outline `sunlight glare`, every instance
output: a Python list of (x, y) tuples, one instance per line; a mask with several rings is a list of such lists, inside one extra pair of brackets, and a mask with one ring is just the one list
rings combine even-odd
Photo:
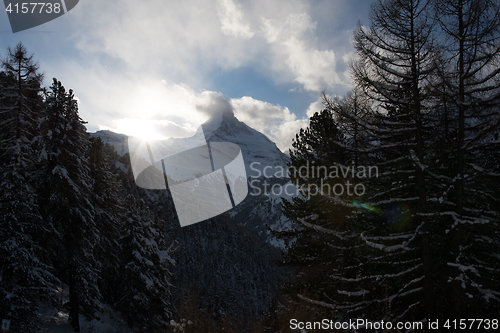
[(196, 93), (190, 88), (180, 85), (168, 85), (164, 80), (156, 82), (150, 82), (140, 87), (130, 96), (123, 103), (123, 118), (114, 120), (115, 125), (113, 127), (117, 132), (147, 140), (160, 140), (167, 139), (171, 137), (176, 138), (189, 137), (195, 134), (197, 129), (205, 119), (204, 116), (199, 114), (196, 108), (197, 98)]
[(158, 121), (149, 120), (145, 119), (130, 119), (120, 119), (115, 121), (117, 127), (116, 131), (127, 135), (144, 139), (149, 141), (156, 140), (161, 140), (168, 138), (154, 130)]

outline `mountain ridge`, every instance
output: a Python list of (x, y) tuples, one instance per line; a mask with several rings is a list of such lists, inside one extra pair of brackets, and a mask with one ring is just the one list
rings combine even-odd
[[(213, 142), (231, 142), (238, 145), (242, 149), (247, 175), (247, 177), (256, 176), (262, 173), (262, 169), (267, 166), (272, 168), (273, 172), (268, 172), (268, 174), (277, 174), (280, 169), (285, 168), (289, 160), (289, 156), (281, 151), (273, 141), (269, 139), (266, 135), (252, 128), (243, 122), (239, 121), (231, 110), (224, 110), (214, 114), (198, 128), (197, 132), (192, 137), (184, 138), (169, 138), (165, 140), (160, 140), (167, 142), (172, 146), (181, 146), (190, 141), (197, 142), (200, 140), (200, 136), (204, 135), (206, 141)], [(101, 130), (89, 134), (94, 137), (100, 137), (104, 142), (114, 146), (118, 154), (122, 156), (129, 151), (127, 143), (129, 135), (114, 132), (109, 130)], [(253, 162), (257, 162), (252, 168), (250, 167)]]
[[(267, 193), (255, 191), (257, 187), (261, 188), (266, 181), (270, 186), (285, 186), (290, 180), (282, 175), (286, 173), (287, 164), (290, 160), (288, 155), (281, 152), (275, 143), (264, 134), (239, 121), (231, 110), (222, 110), (215, 113), (206, 121), (202, 124), (193, 137), (178, 139), (167, 139), (169, 145), (184, 145), (188, 142), (203, 142), (201, 134), (207, 142), (230, 142), (239, 146), (242, 152), (249, 188), (249, 193), (244, 201), (226, 213), (238, 223), (253, 231), (262, 238), (278, 248), (284, 247), (271, 235), (266, 226), (277, 228), (285, 228), (290, 224), (281, 211), (281, 200), (286, 194), (275, 195), (268, 190)], [(118, 153), (124, 152), (123, 142), (127, 140), (128, 136), (110, 131), (98, 131), (90, 135), (101, 137), (105, 143), (113, 145)]]

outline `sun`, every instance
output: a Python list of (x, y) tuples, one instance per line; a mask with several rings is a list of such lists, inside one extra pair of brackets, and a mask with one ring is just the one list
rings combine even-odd
[(155, 130), (157, 121), (153, 120), (143, 119), (134, 119), (126, 118), (124, 119), (115, 120), (116, 126), (116, 131), (127, 135), (143, 139), (143, 140), (148, 141), (163, 140), (167, 138)]
[(164, 81), (151, 81), (138, 84), (137, 88), (130, 92), (118, 101), (117, 107), (120, 109), (120, 115), (114, 119), (112, 124), (106, 128), (116, 132), (121, 133), (148, 141), (163, 140), (171, 138), (186, 138), (194, 135), (204, 120), (197, 109), (198, 101), (197, 93), (181, 85), (176, 85), (168, 84)]

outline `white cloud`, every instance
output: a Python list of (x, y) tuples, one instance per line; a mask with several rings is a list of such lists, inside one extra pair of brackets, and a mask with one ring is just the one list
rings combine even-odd
[[(82, 117), (89, 122), (89, 129), (128, 127), (131, 132), (134, 122), (144, 124), (148, 118), (154, 123), (147, 123), (165, 136), (178, 136), (190, 134), (209, 116), (211, 107), (204, 104), (204, 99), (211, 94), (219, 94), (213, 91), (201, 92), (205, 89), (218, 90), (213, 74), (244, 67), (271, 78), (276, 84), (298, 82), (291, 91), (302, 94), (306, 91), (318, 92), (322, 90), (347, 89), (348, 80), (345, 72), (346, 54), (353, 51), (344, 47), (350, 43), (349, 32), (328, 40), (324, 36), (324, 21), (314, 12), (313, 3), (305, 0), (257, 0), (253, 1), (237, 0), (152, 0), (142, 3), (130, 0), (122, 0), (119, 6), (110, 1), (90, 1), (80, 2), (68, 25), (79, 54), (43, 66), (48, 73), (53, 73), (69, 88), (73, 88), (79, 96)], [(288, 148), (296, 131), (308, 124), (308, 120), (294, 114), (288, 108), (247, 97), (230, 100), (237, 117), (276, 141), (279, 147), (284, 150)], [(319, 105), (316, 101), (307, 109), (307, 116), (311, 115)], [(337, 5), (324, 2), (324, 7), (333, 10)], [(249, 95), (243, 90), (238, 96)]]
[(320, 91), (327, 88), (332, 88), (337, 85), (342, 85), (343, 83), (336, 71), (335, 66), (336, 62), (335, 53), (330, 50), (323, 51), (313, 50), (309, 50), (303, 45), (301, 41), (292, 39), (286, 44), (291, 50), (295, 50), (288, 56), (287, 63), (296, 75), (295, 81), (302, 84), (306, 90), (315, 91)]
[(275, 142), (282, 151), (286, 151), (291, 147), (292, 139), (301, 128), (307, 126), (310, 120), (306, 119), (297, 119), (296, 115), (290, 112), (288, 108), (255, 99), (251, 97), (246, 96), (238, 99), (231, 99), (230, 103), (234, 108), (235, 115), (239, 120), (244, 122), (251, 127), (267, 135), (271, 140)]
[[(131, 95), (131, 100), (118, 103), (115, 107), (121, 110), (111, 114), (120, 117), (113, 119), (109, 117), (104, 117), (99, 124), (98, 128), (111, 130), (120, 133), (152, 139), (163, 139), (171, 137), (188, 137), (194, 135), (200, 124), (214, 114), (224, 110), (231, 110), (239, 120), (268, 136), (282, 151), (286, 151), (291, 147), (292, 139), (299, 130), (309, 124), (309, 118), (299, 119), (288, 108), (251, 98), (247, 96), (240, 98), (227, 100), (219, 93), (211, 91), (205, 91), (198, 93), (186, 86), (170, 85), (150, 83), (151, 92), (138, 91), (136, 95)], [(151, 107), (148, 108), (146, 102), (140, 109), (136, 109), (137, 98), (149, 101)], [(158, 99), (153, 97), (158, 86), (164, 86), (162, 92), (164, 96)]]
[[(71, 88), (78, 93), (80, 116), (90, 123), (86, 125), (91, 132), (100, 129), (109, 129), (123, 133), (130, 134), (139, 131), (145, 132), (144, 128), (148, 123), (153, 135), (160, 135), (166, 137), (181, 137), (193, 135), (200, 124), (209, 117), (199, 113), (196, 106), (202, 93), (183, 83), (173, 83), (161, 77), (143, 77), (135, 73), (115, 73), (99, 63), (94, 63), (91, 70), (76, 61), (60, 64), (61, 77), (57, 77), (67, 88)], [(134, 130), (134, 121), (136, 125)]]
[(85, 12), (74, 24), (79, 26), (79, 33), (75, 36), (78, 41), (77, 46), (85, 55), (92, 56), (105, 54), (123, 63), (128, 70), (141, 71), (145, 74), (157, 72), (167, 73), (172, 81), (183, 81), (202, 86), (206, 79), (205, 73), (216, 67), (233, 68), (247, 64), (261, 48), (251, 46), (258, 42), (248, 38), (253, 34), (248, 23), (244, 23), (243, 11), (230, 0), (224, 0), (220, 4), (215, 0), (188, 1), (176, 0), (169, 1), (159, 0), (152, 0), (145, 3), (129, 0), (122, 0), (119, 6), (111, 5), (107, 1), (83, 2), (78, 9)]
[(219, 0), (219, 8), (218, 12), (220, 20), (221, 25), (221, 29), (224, 34), (230, 36), (241, 37), (247, 39), (253, 37), (254, 34), (251, 30), (249, 25), (243, 23), (243, 16), (242, 12), (239, 7), (234, 1), (230, 0)]
[(279, 127), (277, 131), (274, 131), (271, 135), (273, 139), (277, 145), (283, 152), (287, 152), (291, 147), (292, 143), (292, 139), (294, 139), (296, 134), (300, 131), (301, 128), (306, 128), (309, 124), (309, 119), (299, 119), (292, 122), (285, 122)]
[(262, 19), (262, 32), (268, 42), (274, 50), (275, 62), (276, 68), (279, 72), (284, 73), (294, 81), (299, 83), (307, 90), (317, 92), (326, 89), (331, 89), (337, 86), (345, 85), (346, 83), (337, 72), (337, 61), (335, 52), (332, 50), (319, 50), (314, 42), (317, 25), (307, 13), (302, 13), (298, 14), (291, 14), (284, 20)]
[(227, 101), (211, 97), (219, 95), (211, 91), (197, 92), (188, 86), (183, 85), (149, 82), (136, 88), (134, 93), (129, 96), (123, 103), (118, 113), (121, 117), (113, 121), (117, 130), (130, 135), (135, 135), (166, 138), (173, 137), (188, 137), (194, 135), (199, 126), (212, 115), (213, 111), (231, 107)]
[(282, 41), (286, 41), (290, 39), (299, 37), (308, 32), (313, 33), (317, 25), (310, 17), (307, 13), (291, 13), (285, 18), (272, 19), (266, 18), (262, 18), (262, 32), (266, 38), (268, 43), (273, 43)]
[(197, 111), (209, 118), (215, 114), (227, 111), (233, 112), (233, 108), (229, 102), (222, 95), (222, 94), (211, 91), (204, 91), (199, 95), (197, 99), (196, 106)]
[(308, 117), (312, 117), (314, 114), (314, 113), (322, 111), (324, 108), (324, 106), (321, 98), (309, 105), (308, 110), (307, 108), (306, 113)]
[(231, 104), (235, 110), (235, 114), (238, 118), (240, 120), (250, 125), (254, 128), (260, 131), (264, 131), (269, 127), (275, 127), (283, 122), (286, 122), (295, 120), (296, 116), (290, 112), (288, 108), (262, 101), (254, 99), (248, 96), (237, 99), (232, 99)]
[(286, 1), (278, 0), (271, 3), (263, 1), (246, 2), (242, 5), (232, 0), (173, 1), (153, 0), (139, 6), (136, 1), (123, 0), (118, 8), (105, 1), (81, 3), (79, 10), (84, 11), (89, 15), (79, 15), (81, 19), (74, 23), (81, 26), (77, 46), (86, 56), (109, 56), (111, 62), (124, 64), (127, 70), (141, 71), (145, 74), (161, 72), (168, 74), (171, 81), (176, 82), (180, 80), (198, 88), (204, 88), (204, 84), (211, 79), (207, 76), (215, 68), (229, 69), (244, 66), (253, 66), (261, 73), (267, 73), (278, 83), (299, 82), (306, 90), (319, 91), (349, 84), (336, 72), (343, 57), (333, 50), (332, 45), (319, 45), (317, 38), (318, 25), (307, 12), (311, 9), (305, 0)]

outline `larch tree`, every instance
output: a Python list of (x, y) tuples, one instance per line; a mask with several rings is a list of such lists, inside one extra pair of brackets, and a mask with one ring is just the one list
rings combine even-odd
[[(430, 86), (435, 74), (435, 63), (433, 49), (433, 22), (428, 1), (412, 0), (376, 1), (371, 10), (371, 26), (366, 28), (359, 26), (354, 35), (354, 43), (359, 59), (352, 64), (352, 73), (356, 87), (348, 102), (323, 98), (327, 108), (333, 118), (340, 119), (348, 130), (349, 146), (334, 140), (337, 152), (341, 146), (356, 165), (362, 161), (380, 169), (378, 176), (365, 180), (368, 189), (362, 198), (351, 198), (359, 201), (349, 203), (351, 212), (330, 216), (332, 220), (346, 219), (344, 234), (338, 234), (336, 243), (332, 238), (327, 246), (334, 247), (339, 253), (351, 253), (351, 262), (344, 262), (340, 269), (330, 264), (330, 278), (337, 287), (337, 295), (329, 294), (331, 300), (307, 298), (308, 303), (329, 308), (340, 315), (367, 317), (379, 320), (393, 321), (411, 318), (423, 319), (433, 315), (433, 281), (429, 233), (429, 222), (424, 215), (431, 208), (427, 201), (426, 173), (427, 153), (430, 149), (427, 134), (429, 129), (428, 116), (434, 106)], [(324, 228), (321, 224), (307, 222), (322, 234), (333, 234), (331, 227)], [(329, 149), (332, 145), (325, 136), (319, 149)], [(358, 107), (360, 99), (366, 101), (363, 113)], [(351, 242), (347, 244), (345, 235), (350, 235)], [(319, 214), (314, 216), (315, 221), (320, 221)], [(317, 156), (314, 151), (309, 156)]]
[[(333, 119), (340, 120), (348, 144), (330, 139), (332, 132), (313, 131), (318, 135), (312, 140), (301, 133), (301, 139), (294, 143), (300, 154), (291, 154), (293, 164), (298, 155), (304, 164), (317, 160), (326, 150), (332, 153), (342, 148), (347, 154), (379, 168), (379, 177), (367, 180), (367, 191), (356, 213), (337, 216), (337, 220), (349, 217), (343, 235), (322, 220), (325, 213), (335, 205), (314, 206), (318, 198), (296, 199), (286, 207), (291, 218), (324, 237), (308, 236), (307, 242), (298, 238), (288, 253), (288, 261), (306, 264), (319, 258), (322, 250), (330, 246), (341, 259), (349, 247), (357, 259), (350, 264), (337, 260), (338, 268), (325, 260), (325, 277), (319, 281), (330, 279), (329, 289), (343, 295), (335, 297), (320, 287), (302, 298), (314, 306), (330, 309), (337, 314), (393, 321), (408, 319), (422, 321), (438, 318), (461, 318), (497, 313), (499, 305), (498, 264), (499, 251), (498, 190), (492, 184), (498, 180), (499, 134), (500, 58), (499, 3), (487, 0), (453, 1), (386, 0), (376, 2), (372, 7), (370, 28), (359, 26), (353, 37), (359, 58), (351, 65), (356, 92), (369, 102), (365, 112), (359, 113), (351, 95), (344, 99), (331, 99), (324, 95), (324, 102)], [(342, 245), (350, 232), (353, 243)], [(313, 255), (298, 247), (305, 243)], [(310, 132), (316, 126), (311, 118)], [(298, 280), (307, 281), (303, 273)]]
[[(425, 166), (428, 140), (426, 136), (429, 126), (427, 116), (433, 104), (429, 86), (435, 72), (433, 48), (433, 22), (429, 13), (431, 8), (428, 1), (412, 0), (389, 0), (375, 2), (370, 15), (371, 23), (369, 28), (359, 26), (354, 35), (354, 44), (359, 59), (352, 64), (352, 73), (358, 94), (362, 94), (371, 101), (370, 117), (361, 118), (349, 110), (342, 110), (344, 117), (357, 121), (367, 139), (367, 146), (356, 150), (369, 155), (369, 164), (380, 167), (380, 177), (370, 179), (368, 183), (371, 188), (369, 195), (364, 198), (369, 206), (385, 212), (373, 226), (372, 230), (364, 230), (360, 235), (367, 246), (379, 250), (379, 255), (370, 261), (373, 274), (363, 277), (379, 287), (364, 296), (373, 300), (384, 299), (384, 313), (379, 314), (380, 318), (391, 320), (413, 317), (429, 317), (433, 315), (432, 267), (430, 253), (429, 222), (418, 214), (428, 211)], [(364, 215), (374, 213), (368, 210)]]
[[(361, 230), (360, 220), (353, 220), (357, 210), (355, 203), (360, 197), (354, 195), (354, 188), (360, 180), (352, 176), (352, 171), (362, 159), (350, 149), (356, 145), (360, 146), (361, 131), (355, 134), (360, 137), (353, 138), (350, 134), (358, 129), (351, 123), (340, 121), (341, 117), (333, 110), (327, 108), (311, 116), (309, 126), (297, 134), (290, 151), (289, 175), (292, 182), (302, 190), (300, 196), (283, 201), (284, 214), (293, 222), (291, 229), (286, 231), (273, 231), (277, 237), (290, 241), (290, 245), (284, 255), (283, 264), (294, 267), (297, 271), (296, 277), (287, 284), (285, 290), (291, 296), (293, 301), (305, 302), (316, 307), (318, 318), (325, 312), (333, 313), (333, 318), (348, 318), (352, 303), (342, 293), (342, 282), (335, 278), (356, 278), (356, 273), (350, 268), (362, 264), (364, 257), (360, 254), (361, 244), (357, 231)], [(352, 101), (338, 100), (334, 100), (338, 107), (347, 108), (354, 107)], [(358, 294), (365, 292), (362, 285), (358, 283)], [(331, 305), (333, 298), (336, 305)]]
[(460, 318), (466, 315), (484, 315), (485, 311), (498, 312), (499, 300), (498, 284), (495, 280), (499, 273), (499, 267), (493, 263), (497, 260), (500, 249), (498, 209), (498, 195), (490, 185), (498, 181), (498, 157), (499, 147), (498, 134), (500, 126), (500, 7), (499, 1), (481, 0), (459, 0), (455, 1), (437, 0), (434, 3), (441, 36), (440, 45), (439, 80), (436, 85), (447, 120), (446, 128), (452, 133), (453, 140), (447, 143), (447, 151), (453, 160), (452, 167), (445, 173), (436, 173), (443, 184), (441, 200), (443, 213), (449, 217), (446, 230), (449, 238), (450, 255), (447, 259), (449, 277), (448, 290), (453, 296), (453, 310), (448, 313), (450, 317)]

